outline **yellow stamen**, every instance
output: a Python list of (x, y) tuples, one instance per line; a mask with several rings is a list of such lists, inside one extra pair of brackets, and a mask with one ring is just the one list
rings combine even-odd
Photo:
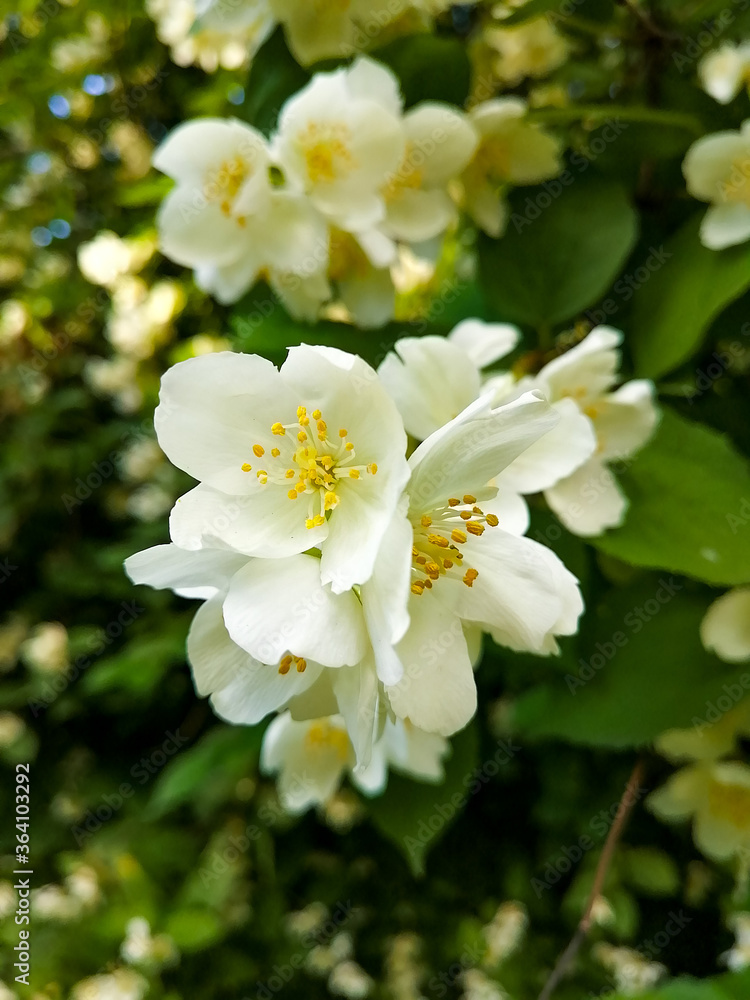
[(377, 464), (373, 462), (367, 466), (367, 472), (373, 475), (377, 474), (378, 470)]
[(302, 673), (305, 671), (307, 664), (305, 659), (301, 657), (296, 659), (296, 668), (298, 673)]
[(353, 479), (358, 479), (360, 478), (360, 474), (359, 470), (355, 469), (351, 469), (350, 471), (349, 469), (349, 477)]
[(282, 436), (286, 434), (286, 431), (284, 427), (280, 422), (277, 422), (272, 425), (271, 430), (274, 435)]
[(433, 544), (442, 548), (448, 548), (449, 544), (448, 540), (443, 536), (435, 534), (428, 534), (428, 541)]
[(241, 467), (241, 468), (243, 472), (248, 472), (252, 471), (252, 466), (248, 463), (244, 463)]
[(474, 582), (478, 577), (478, 573), (475, 569), (469, 568), (466, 572), (463, 579), (464, 584), (468, 586), (468, 587), (472, 587)]
[(474, 504), (477, 502), (477, 498), (474, 496), (469, 494), (465, 494), (463, 498), (464, 504)]
[(421, 519), (422, 526), (426, 528), (431, 526), (432, 520), (428, 515), (424, 515)]
[(448, 501), (448, 505), (451, 507), (455, 507), (460, 505), (460, 500), (455, 498), (450, 498)]
[(314, 410), (312, 415), (315, 420), (320, 420), (322, 415), (321, 411), (319, 409), (315, 409), (317, 410)]
[(275, 457), (279, 457), (281, 451), (277, 448), (273, 448), (271, 451), (272, 456)]
[(485, 527), (480, 523), (471, 521), (466, 524), (466, 528), (468, 532), (475, 536), (480, 536), (485, 532)]
[(259, 444), (255, 444), (252, 449), (255, 456), (259, 458), (263, 456), (266, 450)]
[(349, 442), (345, 445), (345, 450), (349, 451), (353, 451), (354, 447), (353, 443)]
[(347, 430), (342, 428), (341, 430), (340, 428), (338, 433), (340, 438), (346, 438), (348, 434)]
[(487, 523), (491, 526), (498, 526), (499, 520), (497, 516), (493, 514), (487, 514), (486, 519)]
[(304, 431), (300, 431), (297, 436), (299, 442), (303, 443), (303, 442), (307, 441), (307, 435)]
[(454, 542), (461, 544), (466, 542), (467, 538), (466, 534), (458, 529), (454, 529), (451, 533), (451, 537)]
[(292, 469), (288, 469), (285, 474), (285, 478), (289, 479), (293, 479), (295, 476), (295, 471)]
[(287, 494), (289, 499), (291, 500), (295, 500), (298, 498), (298, 494), (296, 490), (297, 489), (290, 489)]

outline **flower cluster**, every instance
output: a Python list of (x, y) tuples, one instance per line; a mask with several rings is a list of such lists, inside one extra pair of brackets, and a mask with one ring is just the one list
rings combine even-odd
[(323, 304), (340, 301), (360, 327), (379, 326), (393, 316), (395, 292), (391, 272), (403, 247), (429, 255), (458, 216), (456, 198), (483, 229), (498, 236), (504, 227), (503, 193), (509, 184), (532, 184), (559, 173), (559, 143), (525, 118), (526, 105), (519, 99), (497, 99), (477, 106), (469, 115), (441, 102), (423, 102), (405, 112), (397, 78), (384, 66), (362, 56), (350, 67), (315, 75), (309, 84), (285, 103), (270, 141), (254, 128), (235, 119), (198, 119), (182, 124), (169, 135), (154, 155), (154, 165), (177, 182), (159, 210), (160, 249), (174, 261), (194, 269), (197, 284), (225, 304), (237, 300), (261, 277), (266, 279), (294, 316), (315, 321)]
[(530, 391), (537, 391), (551, 404), (559, 419), (557, 427), (523, 452), (494, 480), (505, 496), (515, 498), (517, 522), (522, 533), (528, 525), (528, 511), (522, 496), (543, 492), (548, 504), (570, 532), (589, 538), (623, 522), (628, 503), (607, 463), (629, 460), (650, 438), (658, 421), (653, 384), (647, 380), (633, 380), (615, 389), (620, 363), (621, 332), (603, 326), (595, 328), (581, 343), (545, 364), (536, 374), (516, 378), (510, 371), (483, 376), (482, 370), (510, 353), (520, 340), (520, 331), (511, 325), (486, 326), (470, 320), (459, 325), (446, 339), (436, 337), (408, 338), (398, 341), (379, 369), (380, 377), (397, 403), (409, 434), (421, 441), (447, 423), (480, 395), (490, 393), (496, 406)]
[(147, 12), (156, 21), (159, 38), (171, 47), (173, 60), (182, 66), (196, 63), (207, 72), (213, 72), (220, 66), (230, 69), (237, 68), (251, 59), (278, 24), (283, 26), (287, 43), (296, 60), (304, 66), (324, 59), (346, 57), (402, 33), (429, 27), (433, 18), (451, 7), (449, 0), (348, 0), (332, 3), (325, 0), (310, 0), (302, 4), (297, 0), (147, 0)]
[[(483, 631), (508, 648), (542, 654), (557, 652), (557, 637), (575, 633), (583, 605), (576, 580), (550, 549), (524, 537), (523, 502), (502, 477), (528, 451), (556, 434), (565, 406), (548, 404), (537, 388), (520, 389), (498, 405), (495, 387), (451, 397), (448, 422), (435, 409), (444, 399), (438, 367), (422, 366), (426, 393), (414, 399), (422, 442), (408, 458), (405, 422), (388, 391), (393, 382), (356, 357), (330, 347), (293, 347), (280, 369), (256, 355), (217, 353), (182, 361), (164, 375), (155, 422), (160, 445), (173, 463), (200, 481), (176, 503), (170, 518), (171, 542), (131, 556), (125, 565), (132, 580), (203, 600), (189, 632), (188, 653), (198, 694), (210, 696), (217, 714), (233, 723), (255, 724), (271, 713), (280, 713), (266, 732), (262, 763), (267, 771), (280, 772), (281, 799), (292, 812), (328, 798), (348, 769), (359, 787), (372, 795), (383, 788), (389, 766), (427, 780), (439, 780), (448, 737), (467, 725), (477, 709), (475, 674)], [(444, 344), (450, 351), (462, 343), (477, 363), (487, 362), (511, 343), (507, 328), (471, 322)], [(601, 396), (612, 383), (596, 369), (595, 388)]]

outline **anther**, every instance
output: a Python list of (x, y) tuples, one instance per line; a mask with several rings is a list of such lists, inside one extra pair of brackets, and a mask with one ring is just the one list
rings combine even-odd
[(463, 578), (463, 583), (469, 587), (472, 587), (474, 582), (478, 576), (478, 572), (472, 568), (468, 568)]
[(274, 435), (282, 436), (286, 434), (286, 431), (284, 427), (280, 422), (277, 422), (272, 425), (271, 430)]
[(295, 500), (298, 498), (298, 494), (295, 489), (290, 489), (287, 494), (289, 499), (291, 500)]
[(432, 519), (428, 515), (424, 515), (421, 519), (421, 525), (426, 528), (432, 526)]
[(461, 544), (466, 543), (467, 537), (465, 533), (455, 528), (451, 533), (451, 537), (454, 542)]
[(295, 476), (295, 471), (292, 469), (288, 469), (285, 474), (285, 478), (289, 479), (293, 479)]
[(430, 543), (442, 548), (448, 548), (449, 544), (448, 540), (443, 536), (435, 534), (430, 534), (427, 536)]
[(298, 673), (302, 673), (305, 671), (307, 664), (305, 659), (300, 657), (296, 659), (296, 669)]
[(463, 496), (463, 500), (464, 504), (474, 504), (477, 502), (477, 498), (471, 494), (467, 494)]
[(377, 464), (373, 462), (368, 465), (367, 468), (368, 473), (373, 475), (377, 474), (378, 470)]
[(278, 672), (283, 675), (287, 674), (289, 672), (291, 665), (293, 659), (291, 655), (287, 654), (281, 660), (279, 665)]
[(485, 527), (480, 523), (471, 521), (466, 524), (466, 528), (468, 532), (475, 536), (480, 536), (484, 533)]
[(248, 472), (252, 471), (252, 466), (248, 463), (244, 463), (241, 467), (241, 468), (243, 472)]
[(252, 449), (255, 456), (259, 458), (263, 456), (266, 450), (259, 444), (255, 444)]
[(346, 438), (348, 434), (347, 430), (343, 428), (340, 428), (338, 432), (340, 438)]
[(460, 505), (460, 500), (456, 498), (450, 498), (448, 501), (448, 505), (451, 507), (455, 507)]
[(486, 521), (489, 525), (493, 527), (498, 526), (499, 520), (497, 516), (493, 514), (487, 514), (486, 517)]
[(280, 455), (280, 450), (277, 448), (273, 448), (271, 451), (272, 456), (275, 457), (279, 457)]
[(350, 469), (348, 474), (350, 478), (355, 479), (355, 480), (360, 478), (360, 474), (359, 470), (355, 469)]
[(314, 410), (312, 415), (315, 420), (320, 420), (322, 415), (321, 411), (319, 409), (315, 409), (317, 410)]
[(472, 517), (472, 513), (468, 511), (460, 511), (459, 514), (460, 518), (465, 521), (469, 521)]

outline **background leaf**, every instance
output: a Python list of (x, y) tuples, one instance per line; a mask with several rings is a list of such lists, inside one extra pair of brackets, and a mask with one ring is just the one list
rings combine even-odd
[(691, 218), (674, 237), (666, 241), (663, 248), (670, 256), (633, 297), (632, 344), (637, 373), (649, 377), (655, 378), (673, 370), (692, 355), (698, 348), (713, 319), (728, 305), (750, 287), (750, 243), (720, 251), (711, 250), (700, 244), (699, 229), (704, 212), (700, 212)]
[[(579, 178), (568, 188), (559, 181), (552, 181), (545, 187), (519, 189), (510, 199), (509, 220), (506, 232), (498, 241), (482, 236), (479, 245), (481, 278), (488, 300), (500, 318), (539, 327), (563, 322), (593, 303), (605, 292), (618, 273), (634, 244), (638, 228), (637, 217), (623, 188), (615, 183), (594, 178)], [(557, 198), (551, 195), (560, 187)]]
[(750, 581), (750, 467), (746, 459), (737, 452), (726, 436), (665, 409), (661, 423), (652, 441), (634, 458), (630, 467), (619, 479), (630, 501), (630, 506), (623, 526), (592, 540), (599, 550), (635, 565), (679, 572), (716, 585), (735, 585)]

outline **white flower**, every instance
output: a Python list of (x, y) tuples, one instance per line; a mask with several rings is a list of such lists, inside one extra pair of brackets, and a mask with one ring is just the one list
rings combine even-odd
[(326, 225), (305, 199), (282, 187), (272, 187), (269, 175), (271, 161), (266, 141), (260, 132), (237, 120), (205, 118), (187, 122), (175, 129), (154, 153), (153, 164), (178, 182), (159, 208), (158, 221), (161, 250), (176, 263), (195, 268), (197, 283), (224, 303), (234, 301), (252, 285), (265, 267), (298, 274), (325, 266)]
[[(411, 528), (411, 550), (404, 552), (403, 543), (383, 547), (372, 581), (379, 581), (381, 560), (388, 564), (392, 603), (376, 621), (368, 610), (366, 588), (362, 592), (380, 677), (404, 675), (385, 689), (397, 717), (408, 718), (419, 728), (447, 736), (466, 725), (476, 710), (476, 689), (464, 623), (472, 623), (490, 631), (497, 642), (521, 650), (546, 653), (556, 650), (555, 636), (574, 633), (583, 606), (576, 580), (549, 549), (514, 533), (516, 512), (507, 510), (504, 497), (485, 485), (557, 422), (557, 416), (537, 394), (530, 393), (493, 410), (491, 397), (482, 397), (420, 445), (409, 460), (412, 474), (407, 490), (409, 504), (406, 519), (394, 521), (393, 532), (402, 530), (403, 521)], [(408, 628), (395, 646), (377, 642), (378, 629), (395, 623), (402, 613), (402, 591), (410, 591)], [(506, 517), (511, 523), (511, 530), (505, 530)]]
[(459, 324), (446, 338), (434, 336), (400, 339), (378, 368), (378, 375), (399, 409), (408, 433), (421, 441), (453, 419), (480, 396), (482, 387), (481, 369), (504, 357), (514, 349), (521, 334), (515, 326), (499, 323), (491, 324), (475, 319), (468, 319)]
[(705, 55), (698, 65), (698, 73), (703, 89), (720, 104), (729, 104), (750, 81), (750, 43), (746, 42), (736, 44), (727, 41), (719, 48)]
[(516, 97), (506, 97), (486, 101), (472, 109), (469, 119), (479, 134), (479, 146), (462, 176), (463, 200), (466, 210), (478, 226), (493, 237), (499, 237), (505, 228), (507, 209), (502, 195), (507, 185), (528, 185), (538, 183), (559, 173), (562, 165), (560, 158), (561, 147), (559, 141), (525, 119), (527, 108), (526, 101)]
[(391, 71), (367, 58), (359, 58), (352, 67), (315, 75), (306, 87), (287, 101), (281, 111), (278, 129), (274, 142), (274, 155), (290, 184), (306, 194), (312, 203), (331, 223), (346, 231), (363, 232), (376, 226), (385, 218), (385, 204), (381, 190), (402, 161), (406, 140), (401, 125), (401, 101), (398, 81)]
[(250, 555), (278, 558), (320, 547), (322, 580), (340, 593), (369, 579), (378, 549), (409, 475), (405, 454), (406, 438), (398, 412), (371, 368), (359, 358), (332, 348), (303, 346), (292, 348), (280, 371), (262, 357), (225, 352), (180, 362), (164, 375), (155, 424), (160, 445), (173, 463), (202, 482), (177, 502), (171, 517), (172, 540), (186, 550), (220, 544)]
[(205, 72), (215, 72), (220, 66), (228, 69), (239, 69), (257, 51), (272, 31), (274, 22), (266, 0), (244, 0), (240, 3), (227, 3), (223, 0), (146, 0), (146, 11), (157, 24), (157, 35), (162, 42), (170, 46), (172, 60), (182, 67), (197, 63)]
[(288, 712), (274, 718), (264, 735), (260, 767), (266, 774), (278, 774), (278, 792), (285, 810), (291, 813), (300, 813), (316, 805), (323, 805), (332, 798), (347, 773), (357, 788), (369, 797), (382, 792), (387, 783), (389, 765), (406, 774), (427, 781), (440, 781), (444, 775), (441, 760), (449, 750), (446, 741), (435, 735), (421, 732), (407, 722), (387, 720), (382, 737), (374, 746), (371, 758), (366, 766), (356, 766), (356, 756), (343, 717), (336, 715), (298, 721)]
[(380, 229), (391, 238), (414, 243), (425, 241), (441, 234), (455, 220), (456, 208), (447, 191), (447, 186), (468, 164), (477, 146), (478, 137), (467, 116), (441, 103), (424, 102), (407, 112), (403, 119), (406, 146), (401, 163), (390, 178), (384, 191), (386, 203), (386, 217)]
[[(534, 388), (534, 382), (528, 379), (519, 384), (506, 372), (483, 381), (482, 369), (508, 354), (517, 344), (521, 332), (509, 324), (487, 324), (477, 320), (465, 320), (454, 329), (447, 339), (436, 337), (408, 338), (398, 341), (379, 369), (380, 378), (396, 402), (408, 433), (421, 440), (456, 416), (483, 392), (492, 392), (497, 403), (519, 395), (521, 388)], [(501, 481), (505, 505), (506, 526), (515, 533), (523, 535), (528, 525), (528, 511), (520, 495), (541, 492), (568, 476), (594, 453), (596, 442), (589, 418), (581, 413), (573, 400), (562, 399), (552, 402), (560, 423), (523, 452), (502, 475)], [(507, 525), (512, 502), (516, 508), (512, 527)]]
[(288, 45), (296, 59), (304, 66), (325, 58), (341, 58), (352, 54), (371, 40), (373, 25), (379, 31), (395, 19), (400, 10), (393, 11), (393, 4), (383, 0), (306, 0), (302, 3), (298, 0), (270, 0), (270, 6), (276, 18), (284, 24)]
[(738, 972), (750, 966), (750, 912), (734, 912), (727, 920), (727, 924), (736, 936), (735, 944), (731, 949), (720, 956), (720, 961), (724, 962), (731, 971)]
[(492, 27), (486, 31), (485, 38), (490, 47), (498, 53), (494, 63), (494, 70), (499, 80), (511, 87), (515, 86), (526, 77), (543, 77), (559, 66), (567, 59), (569, 52), (569, 43), (546, 17), (537, 17), (515, 27)]
[(727, 592), (711, 604), (701, 624), (700, 632), (703, 645), (709, 651), (714, 653), (721, 659), (730, 663), (739, 663), (750, 659), (750, 587), (739, 587)]
[(688, 151), (683, 162), (683, 172), (687, 182), (688, 192), (697, 199), (711, 203), (701, 225), (701, 240), (708, 248), (717, 250), (744, 242), (750, 237), (750, 120), (744, 122), (739, 131), (725, 131), (707, 135), (695, 142)]
[[(558, 429), (526, 452), (508, 471), (499, 483), (524, 494), (542, 490), (549, 505), (568, 530), (583, 537), (594, 536), (623, 522), (628, 502), (607, 464), (611, 461), (628, 459), (650, 439), (658, 421), (653, 384), (647, 380), (633, 380), (612, 391), (618, 379), (622, 333), (607, 327), (597, 327), (577, 346), (549, 363), (532, 379), (520, 383), (519, 387), (535, 388), (559, 411), (562, 419)], [(596, 452), (591, 457), (586, 433), (575, 436), (574, 426), (580, 428), (581, 413), (594, 431)], [(575, 439), (578, 443), (580, 460), (572, 474), (564, 475), (564, 466), (577, 452), (568, 451)], [(557, 475), (552, 483), (548, 477), (556, 468)]]

